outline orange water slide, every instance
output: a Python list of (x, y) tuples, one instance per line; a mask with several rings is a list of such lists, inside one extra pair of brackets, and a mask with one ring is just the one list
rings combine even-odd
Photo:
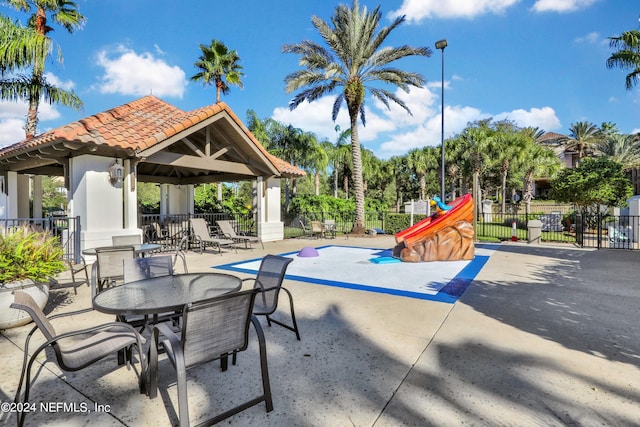
[(455, 224), (459, 221), (464, 221), (471, 222), (473, 218), (473, 200), (470, 194), (466, 194), (455, 199), (448, 205), (451, 209), (437, 213), (426, 218), (410, 227), (395, 234), (395, 239), (398, 244), (404, 243), (404, 247), (411, 248), (415, 242), (422, 240), (430, 236), (447, 227)]

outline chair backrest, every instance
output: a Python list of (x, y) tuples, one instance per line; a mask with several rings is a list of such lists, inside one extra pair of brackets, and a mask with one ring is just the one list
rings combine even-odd
[(195, 235), (199, 237), (209, 238), (211, 237), (209, 231), (207, 221), (203, 218), (191, 218), (190, 221), (192, 230)]
[(237, 237), (237, 235), (233, 226), (230, 221), (226, 220), (219, 220), (221, 221), (216, 221), (223, 235), (230, 237)]
[(31, 295), (23, 291), (16, 290), (14, 293), (14, 301), (11, 305), (11, 308), (22, 310), (28, 313), (37, 326), (46, 338), (47, 340), (51, 340), (56, 336), (56, 332), (54, 328), (47, 318), (42, 310), (35, 301)]
[(258, 291), (254, 289), (224, 295), (216, 298), (188, 304), (184, 307), (182, 333), (181, 338), (186, 368), (220, 358), (223, 355), (245, 350), (247, 346), (249, 329), (255, 297)]
[(124, 260), (123, 270), (124, 276), (124, 283), (140, 280), (153, 277), (169, 276), (174, 274), (173, 267), (173, 260), (171, 255), (162, 255), (160, 256), (156, 256), (141, 258), (130, 258)]
[(254, 288), (262, 290), (259, 296), (261, 306), (267, 311), (272, 312), (276, 308), (280, 289), (288, 266), (294, 259), (285, 257), (274, 255), (266, 255), (261, 262), (254, 285)]
[(320, 221), (311, 221), (311, 228), (312, 232), (317, 233), (315, 232), (319, 233), (322, 232), (322, 225)]
[(124, 277), (124, 259), (131, 259), (135, 257), (133, 246), (114, 246), (108, 247), (96, 248), (97, 280), (100, 282), (122, 280)]
[(142, 242), (141, 236), (136, 234), (137, 235), (128, 235), (112, 236), (112, 245), (117, 246), (132, 245), (141, 244)]
[(325, 226), (335, 226), (336, 222), (335, 223), (335, 219), (328, 219), (324, 221)]

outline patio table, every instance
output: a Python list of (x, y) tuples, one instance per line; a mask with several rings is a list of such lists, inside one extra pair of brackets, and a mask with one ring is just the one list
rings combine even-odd
[[(134, 253), (139, 256), (140, 255), (144, 256), (145, 254), (161, 249), (161, 245), (152, 243), (143, 243), (145, 244), (123, 245), (126, 246), (134, 246)], [(81, 251), (83, 255), (96, 256), (96, 248), (89, 248)], [(105, 246), (108, 247), (110, 246)]]
[(229, 274), (212, 272), (202, 272), (200, 273), (191, 273), (168, 276), (155, 277), (127, 283), (107, 289), (97, 295), (93, 301), (93, 307), (100, 312), (118, 315), (152, 315), (156, 317), (161, 313), (176, 311), (181, 311), (186, 304), (211, 298), (240, 290), (242, 282), (240, 278)]

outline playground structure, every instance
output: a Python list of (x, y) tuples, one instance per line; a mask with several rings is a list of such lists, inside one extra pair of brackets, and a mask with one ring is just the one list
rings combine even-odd
[(474, 234), (471, 222), (473, 218), (474, 204), (470, 193), (454, 199), (448, 206), (435, 197), (431, 204), (437, 208), (435, 213), (410, 227), (395, 234), (396, 245), (393, 250), (393, 256), (407, 262), (467, 260), (474, 259)]

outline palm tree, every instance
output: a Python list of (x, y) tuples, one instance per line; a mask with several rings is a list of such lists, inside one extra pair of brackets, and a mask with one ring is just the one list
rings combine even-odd
[(616, 67), (623, 69), (632, 70), (625, 78), (625, 86), (627, 90), (632, 89), (638, 82), (640, 74), (640, 31), (636, 30), (623, 32), (619, 37), (610, 37), (610, 47), (618, 50), (607, 59), (606, 64), (609, 69)]
[(353, 233), (365, 233), (364, 189), (362, 171), (362, 163), (357, 123), (359, 115), (362, 124), (366, 125), (364, 112), (365, 94), (366, 90), (388, 107), (391, 100), (410, 113), (406, 104), (393, 93), (386, 89), (370, 86), (375, 81), (396, 86), (408, 92), (410, 86), (421, 87), (425, 82), (421, 75), (400, 70), (390, 64), (401, 58), (417, 55), (429, 57), (431, 53), (428, 48), (414, 48), (406, 45), (398, 48), (381, 47), (390, 32), (405, 21), (405, 16), (396, 18), (389, 27), (383, 27), (376, 35), (382, 15), (378, 6), (370, 13), (366, 7), (360, 8), (358, 0), (354, 0), (351, 8), (346, 5), (338, 5), (331, 20), (332, 26), (317, 16), (312, 16), (312, 23), (323, 39), (328, 45), (328, 49), (313, 41), (304, 41), (298, 44), (283, 46), (283, 52), (301, 55), (299, 63), (304, 68), (285, 77), (286, 89), (288, 93), (304, 88), (301, 92), (295, 95), (289, 105), (292, 110), (304, 101), (313, 102), (333, 92), (338, 88), (342, 88), (333, 105), (332, 118), (335, 122), (343, 100), (346, 104), (350, 120), (354, 191), (356, 202), (356, 215)]
[(593, 123), (583, 121), (574, 123), (570, 127), (570, 132), (568, 138), (564, 141), (568, 149), (577, 150), (579, 159), (583, 158), (588, 153), (592, 153), (599, 142), (602, 141), (602, 131)]
[[(30, 78), (19, 76), (6, 82), (3, 88), (3, 99), (27, 99), (29, 106), (25, 130), (26, 138), (30, 139), (36, 134), (38, 119), (38, 109), (42, 97), (49, 103), (58, 103), (76, 109), (82, 109), (82, 102), (73, 92), (65, 91), (49, 84), (44, 77), (45, 63), (43, 56), (34, 56), (33, 68)], [(7, 0), (8, 4), (18, 10), (29, 13), (33, 12), (29, 20), (29, 26), (39, 35), (45, 37), (54, 29), (48, 25), (48, 13), (54, 22), (60, 25), (70, 33), (77, 29), (82, 27), (85, 21), (85, 17), (79, 13), (76, 3), (68, 0)]]
[(523, 149), (523, 154), (519, 159), (518, 169), (523, 170), (523, 200), (526, 206), (526, 213), (530, 214), (530, 203), (533, 197), (534, 186), (536, 177), (542, 177), (553, 178), (561, 168), (560, 160), (551, 148), (542, 145), (536, 141), (533, 135), (529, 134), (525, 141), (525, 145)]
[(426, 176), (429, 171), (438, 168), (438, 157), (435, 147), (426, 147), (422, 148), (416, 148), (409, 151), (407, 159), (408, 166), (412, 169), (418, 178), (420, 186), (420, 196), (421, 200), (426, 200)]
[(51, 51), (51, 41), (48, 37), (38, 34), (31, 28), (25, 28), (18, 21), (14, 22), (8, 17), (4, 16), (0, 16), (0, 72), (3, 74), (31, 66), (36, 62), (44, 62)]
[(199, 46), (202, 53), (194, 64), (200, 71), (191, 77), (190, 79), (194, 81), (202, 81), (204, 85), (216, 85), (216, 103), (220, 103), (220, 93), (227, 95), (230, 90), (228, 84), (235, 85), (242, 88), (243, 84), (241, 80), (244, 75), (242, 71), (243, 67), (239, 64), (240, 58), (237, 51), (228, 49), (226, 45), (214, 38), (209, 46), (201, 44)]
[(609, 136), (598, 144), (596, 148), (599, 154), (608, 157), (613, 160), (622, 165), (624, 170), (628, 171), (635, 168), (640, 167), (640, 140), (637, 134), (630, 135), (614, 134)]

